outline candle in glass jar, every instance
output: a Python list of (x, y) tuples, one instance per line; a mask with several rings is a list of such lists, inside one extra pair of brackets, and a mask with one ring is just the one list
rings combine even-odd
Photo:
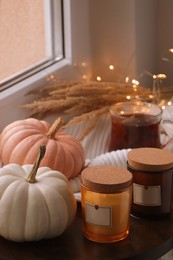
[(128, 153), (128, 169), (133, 175), (133, 185), (132, 214), (138, 217), (149, 218), (158, 218), (162, 217), (171, 213), (172, 184), (173, 164), (173, 153), (162, 149), (145, 147), (146, 148), (138, 148), (134, 149)]
[(125, 238), (129, 234), (130, 216), (131, 205), (132, 189), (132, 174), (128, 171), (124, 169), (119, 168), (112, 166), (97, 166), (93, 167), (89, 167), (84, 169), (82, 173), (81, 195), (82, 201), (83, 231), (84, 236), (91, 240), (99, 242), (112, 242), (121, 240)]
[(117, 103), (110, 108), (110, 112), (112, 121), (112, 125), (111, 138), (109, 148), (110, 151), (115, 150), (128, 148), (149, 147), (154, 147), (161, 148), (160, 137), (160, 133), (159, 133), (162, 111), (160, 107), (154, 104), (149, 103), (140, 101), (125, 102)]

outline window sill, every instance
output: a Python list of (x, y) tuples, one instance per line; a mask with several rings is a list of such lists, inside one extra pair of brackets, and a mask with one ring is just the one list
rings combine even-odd
[(51, 74), (57, 74), (57, 72), (59, 73), (58, 75), (65, 73), (65, 71), (67, 71), (70, 65), (71, 65), (69, 60), (65, 59), (61, 61), (60, 61), (45, 69), (35, 74), (8, 88), (0, 93), (0, 98), (1, 106), (5, 103), (10, 102), (15, 99), (14, 98), (26, 95), (28, 93), (31, 91), (36, 89), (42, 85), (46, 83), (46, 78)]
[(38, 73), (5, 90), (0, 93), (0, 116), (1, 120), (0, 131), (8, 124), (16, 120), (20, 120), (20, 119), (28, 117), (30, 112), (28, 110), (21, 108), (21, 105), (29, 103), (34, 100), (37, 94), (31, 94), (34, 90), (38, 90), (38, 88), (45, 85), (48, 75), (53, 74), (58, 78), (61, 79), (65, 78), (65, 80), (72, 79), (72, 75), (75, 80), (80, 77), (78, 70), (71, 64), (70, 60), (65, 59), (51, 66), (45, 70)]

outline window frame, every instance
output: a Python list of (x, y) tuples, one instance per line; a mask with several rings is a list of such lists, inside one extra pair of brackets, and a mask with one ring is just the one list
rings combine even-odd
[[(16, 120), (29, 117), (30, 111), (21, 108), (20, 106), (24, 104), (32, 102), (36, 98), (35, 94), (30, 94), (42, 86), (44, 86), (47, 81), (46, 81), (49, 74), (54, 74), (57, 78), (61, 79), (70, 80), (82, 80), (82, 73), (87, 74), (89, 78), (91, 75), (91, 65), (90, 57), (91, 59), (90, 46), (89, 21), (88, 8), (89, 3), (88, 0), (82, 0), (78, 1), (74, 0), (63, 0), (64, 22), (64, 40), (65, 38), (64, 50), (65, 58), (55, 63), (43, 70), (15, 84), (9, 88), (0, 92), (0, 119), (1, 117), (0, 131), (8, 124)], [(81, 68), (80, 65), (84, 60), (87, 65), (83, 68)]]
[[(63, 7), (64, 15), (62, 16), (66, 17), (63, 22), (66, 29), (64, 30), (63, 34), (66, 41), (63, 46), (64, 52), (64, 58), (57, 61), (56, 58), (54, 62), (51, 62), (51, 65), (47, 64), (44, 68), (34, 73), (23, 79), (18, 82), (14, 83), (8, 87), (0, 91), (0, 100), (1, 104), (7, 100), (4, 99), (9, 98), (9, 103), (11, 99), (10, 96), (18, 95), (18, 93), (22, 91), (23, 94), (25, 94), (33, 89), (38, 87), (45, 82), (46, 79), (48, 75), (52, 73), (56, 73), (60, 70), (63, 70), (67, 68), (69, 69), (69, 67), (72, 63), (71, 46), (72, 48), (71, 39), (71, 32), (70, 17), (71, 17), (70, 13), (71, 5), (70, 0), (63, 0)], [(57, 52), (57, 49), (53, 50)], [(56, 30), (56, 28), (53, 29)]]
[(16, 84), (21, 82), (35, 74), (37, 74), (41, 71), (47, 68), (65, 58), (64, 50), (63, 23), (64, 25), (63, 18), (63, 0), (49, 0), (51, 1), (44, 0), (44, 4), (45, 22), (46, 26), (45, 29), (46, 51), (46, 55), (45, 60), (39, 62), (25, 69), (24, 69), (15, 75), (13, 75), (8, 78), (7, 78), (0, 82), (0, 92), (7, 89)]

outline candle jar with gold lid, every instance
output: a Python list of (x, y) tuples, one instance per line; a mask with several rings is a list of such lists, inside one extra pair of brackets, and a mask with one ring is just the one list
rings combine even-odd
[(130, 216), (131, 207), (132, 189), (132, 174), (128, 170), (119, 168), (112, 166), (95, 166), (86, 168), (82, 171), (81, 194), (82, 213), (83, 223), (83, 233), (85, 237), (91, 240), (99, 242), (112, 242), (121, 240), (125, 238), (129, 234)]
[(128, 169), (133, 175), (133, 185), (132, 208), (132, 215), (139, 217), (150, 218), (159, 218), (168, 215), (171, 211), (171, 200), (172, 184), (173, 162), (173, 153), (168, 151), (157, 148), (146, 148), (140, 148), (134, 149), (128, 153)]

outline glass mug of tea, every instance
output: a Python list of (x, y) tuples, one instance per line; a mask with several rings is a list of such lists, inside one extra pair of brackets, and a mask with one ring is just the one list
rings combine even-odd
[(109, 148), (109, 152), (114, 150), (131, 148), (150, 147), (161, 148), (160, 138), (160, 134), (159, 130), (162, 113), (162, 109), (155, 104), (145, 102), (141, 101), (129, 101), (125, 102), (116, 103), (115, 105), (111, 106), (110, 111), (112, 122), (111, 138)]

